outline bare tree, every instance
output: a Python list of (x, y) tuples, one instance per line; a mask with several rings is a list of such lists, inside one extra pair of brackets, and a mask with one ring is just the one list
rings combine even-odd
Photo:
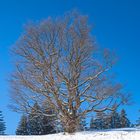
[[(39, 104), (48, 104), (56, 111), (59, 116), (65, 127), (65, 131), (71, 133), (76, 131), (79, 122), (79, 118), (88, 114), (92, 112), (99, 112), (107, 110), (111, 110), (126, 101), (122, 92), (122, 85), (113, 81), (113, 79), (109, 75), (109, 71), (114, 63), (114, 59), (107, 49), (101, 52), (95, 45), (95, 41), (91, 33), (92, 29), (89, 25), (87, 16), (80, 15), (76, 12), (71, 12), (61, 17), (55, 18), (57, 19), (49, 18), (46, 20), (39, 23), (27, 25), (25, 31), (17, 42), (14, 48), (14, 53), (16, 57), (16, 67), (15, 71), (12, 75), (11, 84), (12, 89), (11, 96), (12, 102), (11, 106), (14, 111), (23, 112), (29, 112), (36, 101)], [(82, 108), (82, 112), (78, 113), (80, 108)]]

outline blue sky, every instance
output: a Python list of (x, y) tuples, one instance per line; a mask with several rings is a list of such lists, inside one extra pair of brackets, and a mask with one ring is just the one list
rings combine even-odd
[(22, 32), (24, 24), (32, 20), (37, 21), (47, 18), (49, 16), (56, 16), (61, 15), (65, 12), (74, 9), (78, 9), (81, 13), (89, 16), (89, 21), (94, 27), (93, 33), (96, 38), (98, 45), (104, 48), (105, 47), (109, 48), (115, 51), (119, 57), (119, 61), (115, 67), (114, 70), (116, 73), (118, 81), (124, 83), (126, 91), (132, 92), (134, 104), (129, 106), (125, 106), (125, 108), (131, 121), (134, 122), (140, 115), (138, 111), (140, 108), (140, 45), (140, 1), (138, 0), (0, 0), (0, 67), (0, 108), (3, 112), (7, 127), (6, 134), (14, 134), (19, 120), (19, 114), (10, 111), (7, 107), (9, 100), (9, 85), (7, 81), (13, 68), (12, 61), (12, 57), (10, 54), (10, 49)]

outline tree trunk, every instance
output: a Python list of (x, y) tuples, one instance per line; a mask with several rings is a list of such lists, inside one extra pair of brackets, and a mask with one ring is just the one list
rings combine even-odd
[(70, 133), (75, 133), (77, 131), (78, 127), (78, 119), (75, 117), (70, 117), (72, 118), (67, 118), (63, 120), (62, 119), (64, 126), (64, 131)]

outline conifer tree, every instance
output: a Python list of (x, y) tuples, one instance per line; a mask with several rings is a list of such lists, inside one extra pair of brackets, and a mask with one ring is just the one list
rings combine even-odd
[[(78, 129), (80, 131), (85, 131), (87, 129), (86, 125), (87, 125), (86, 121), (86, 117), (84, 116), (80, 116), (79, 120), (79, 124)], [(79, 113), (83, 112), (82, 111), (81, 107), (79, 110)]]
[(42, 117), (42, 119), (41, 124), (42, 122), (41, 127), (41, 135), (50, 134), (52, 134), (56, 132), (57, 131), (55, 131), (53, 126), (48, 118), (49, 117)]
[(85, 131), (86, 129), (86, 124), (87, 126), (86, 121), (86, 117), (84, 116), (80, 118), (79, 127), (80, 131)]
[(90, 129), (94, 129), (94, 119), (93, 116), (90, 120)]
[(121, 112), (120, 116), (120, 120), (121, 128), (130, 127), (130, 122), (128, 118), (127, 119), (127, 115), (124, 109), (122, 109)]
[(2, 113), (2, 111), (0, 111), (0, 135), (4, 135), (6, 128), (4, 120)]
[(21, 118), (21, 119), (19, 123), (19, 125), (16, 131), (16, 135), (29, 135), (28, 122), (27, 116), (23, 115)]
[(90, 125), (90, 129), (95, 129), (99, 130), (104, 129), (107, 127), (105, 122), (106, 120), (105, 121), (106, 117), (106, 114), (103, 112), (99, 112), (97, 113), (96, 114), (96, 118), (95, 119), (91, 118)]
[(100, 130), (105, 128), (105, 118), (104, 117), (106, 116), (104, 112), (97, 112), (96, 115), (96, 123), (98, 127), (96, 128)]
[(90, 128), (91, 130), (95, 129), (96, 130), (98, 128), (96, 119), (95, 119), (92, 117), (90, 121)]
[(16, 134), (19, 135), (40, 135), (51, 134), (56, 132), (54, 128), (55, 127), (55, 123), (54, 125), (53, 122), (54, 117), (50, 116), (45, 116), (40, 112), (42, 111), (40, 106), (36, 103), (35, 103), (30, 114), (28, 116), (24, 116), (24, 114), (22, 117), (18, 127), (16, 131)]
[(56, 133), (63, 132), (63, 127), (61, 122), (59, 118), (58, 119), (58, 114), (47, 104), (48, 105), (44, 104), (43, 103), (42, 110), (43, 114), (47, 114), (50, 116), (45, 116), (44, 115), (43, 120), (46, 122), (44, 123), (43, 124), (47, 123), (46, 124), (46, 125), (42, 127), (49, 127), (47, 128), (42, 128), (45, 129), (46, 132), (47, 130), (46, 134), (51, 134)]
[(42, 135), (47, 134), (51, 134), (56, 133), (55, 127), (56, 123), (55, 125), (56, 116), (51, 115), (54, 114), (55, 114), (52, 109), (51, 110), (50, 108), (46, 110), (47, 112), (50, 116), (45, 116), (41, 115), (41, 125), (42, 129), (41, 133)]
[(42, 131), (42, 125), (41, 127), (42, 123), (41, 120), (42, 122), (42, 120), (41, 116), (39, 112), (41, 110), (40, 106), (36, 103), (35, 103), (29, 116), (29, 127), (30, 135), (40, 135)]
[[(55, 127), (55, 123), (54, 125), (53, 123), (55, 119), (55, 116), (51, 116), (52, 113), (53, 115), (53, 110), (47, 108), (46, 110), (46, 108), (42, 109), (37, 103), (35, 103), (29, 116), (29, 125), (30, 135), (40, 135), (51, 134), (56, 132), (54, 128)], [(47, 114), (51, 115), (49, 116), (44, 116), (44, 115), (46, 112), (47, 110)]]
[(136, 119), (136, 126), (140, 126), (140, 119), (139, 117), (137, 121)]
[(139, 128), (140, 124), (140, 116), (136, 122), (136, 126), (138, 126)]
[(58, 117), (58, 116), (55, 117), (57, 118), (52, 121), (54, 123), (53, 127), (56, 133), (63, 132), (64, 132), (64, 127), (61, 121)]
[[(130, 123), (129, 119), (128, 119), (124, 109), (123, 109), (120, 114), (115, 110), (112, 112), (108, 114), (106, 113), (100, 112), (96, 114), (96, 119), (94, 119), (92, 118), (90, 122), (90, 129), (104, 129), (119, 128), (130, 127)], [(139, 124), (140, 125), (140, 120), (138, 121), (137, 121)]]
[[(136, 119), (136, 123), (135, 126), (140, 127), (140, 116), (137, 121)], [(139, 111), (140, 113), (140, 110)]]
[(110, 113), (108, 113), (104, 114), (103, 122), (104, 120), (103, 127), (105, 129), (110, 129), (111, 127), (111, 118)]
[(111, 128), (120, 128), (121, 127), (120, 122), (120, 115), (119, 114), (116, 110), (112, 112), (111, 115)]

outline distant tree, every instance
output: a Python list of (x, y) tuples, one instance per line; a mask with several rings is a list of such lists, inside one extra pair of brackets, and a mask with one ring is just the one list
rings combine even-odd
[(115, 111), (114, 111), (110, 113), (100, 112), (99, 111), (96, 115), (96, 119), (93, 119), (92, 117), (90, 124), (90, 128), (93, 129), (101, 130), (104, 129), (116, 128), (120, 128), (120, 118), (119, 114)]
[(98, 127), (96, 119), (93, 117), (92, 117), (90, 121), (90, 128), (91, 130), (96, 129), (94, 130), (98, 129)]
[(116, 111), (111, 112), (110, 116), (111, 114), (111, 128), (120, 128), (121, 126), (120, 121), (120, 117), (119, 113), (115, 110)]
[(81, 131), (85, 131), (87, 128), (86, 118), (87, 117), (83, 116), (80, 118), (79, 125), (79, 130)]
[(58, 115), (57, 117), (54, 121), (54, 125), (53, 125), (56, 132), (56, 133), (63, 132), (64, 132), (64, 128), (63, 124), (59, 118)]
[(60, 119), (58, 115), (57, 113), (55, 117), (50, 117), (54, 119), (52, 121), (51, 119), (51, 124), (53, 127), (56, 133), (63, 132), (64, 132), (64, 128), (63, 124)]
[[(79, 119), (79, 123), (78, 130), (81, 131), (85, 131), (87, 127), (85, 126), (87, 125), (86, 121), (86, 117), (84, 116), (80, 116)], [(80, 107), (79, 112), (80, 113), (82, 113), (82, 109)]]
[[(125, 110), (122, 110), (120, 114), (115, 110), (109, 113), (106, 113), (100, 112), (96, 114), (96, 119), (94, 119), (92, 118), (90, 122), (90, 128), (93, 129), (104, 129), (119, 128), (130, 127), (130, 121), (129, 121), (125, 112)], [(140, 124), (140, 121), (139, 122)]]
[(103, 112), (99, 112), (95, 114), (97, 115), (96, 116), (94, 119), (92, 116), (90, 123), (90, 128), (93, 129), (102, 130), (100, 129), (105, 129), (105, 118), (106, 114)]
[(108, 120), (107, 116), (108, 117), (105, 112), (98, 112), (97, 114), (96, 112), (96, 116), (94, 119), (92, 116), (90, 123), (90, 129), (97, 129), (98, 130), (107, 129), (109, 124), (107, 124), (107, 118)]
[(102, 130), (100, 129), (105, 129), (106, 125), (105, 127), (106, 123), (105, 125), (105, 121), (106, 117), (105, 119), (106, 115), (105, 112), (97, 112), (96, 115), (96, 124), (98, 125), (97, 129)]
[[(137, 121), (136, 119), (136, 123), (135, 126), (140, 127), (140, 116)], [(139, 111), (140, 113), (140, 110)]]
[(5, 133), (6, 128), (4, 120), (2, 113), (2, 111), (0, 111), (0, 135), (4, 135)]
[(140, 116), (137, 121), (136, 119), (136, 126), (140, 126)]
[(107, 113), (105, 113), (104, 116), (103, 121), (104, 121), (103, 125), (104, 123), (103, 128), (106, 129), (110, 129), (111, 127), (111, 117), (109, 112)]
[(134, 124), (130, 122), (130, 127), (132, 128), (137, 126), (137, 124)]
[(130, 127), (130, 122), (128, 118), (127, 119), (127, 115), (124, 109), (121, 110), (120, 118), (120, 122), (121, 128)]
[(19, 123), (18, 127), (16, 131), (16, 135), (29, 135), (28, 121), (28, 120), (27, 116), (24, 115), (23, 114)]
[(94, 119), (93, 116), (90, 120), (90, 129), (94, 129)]

